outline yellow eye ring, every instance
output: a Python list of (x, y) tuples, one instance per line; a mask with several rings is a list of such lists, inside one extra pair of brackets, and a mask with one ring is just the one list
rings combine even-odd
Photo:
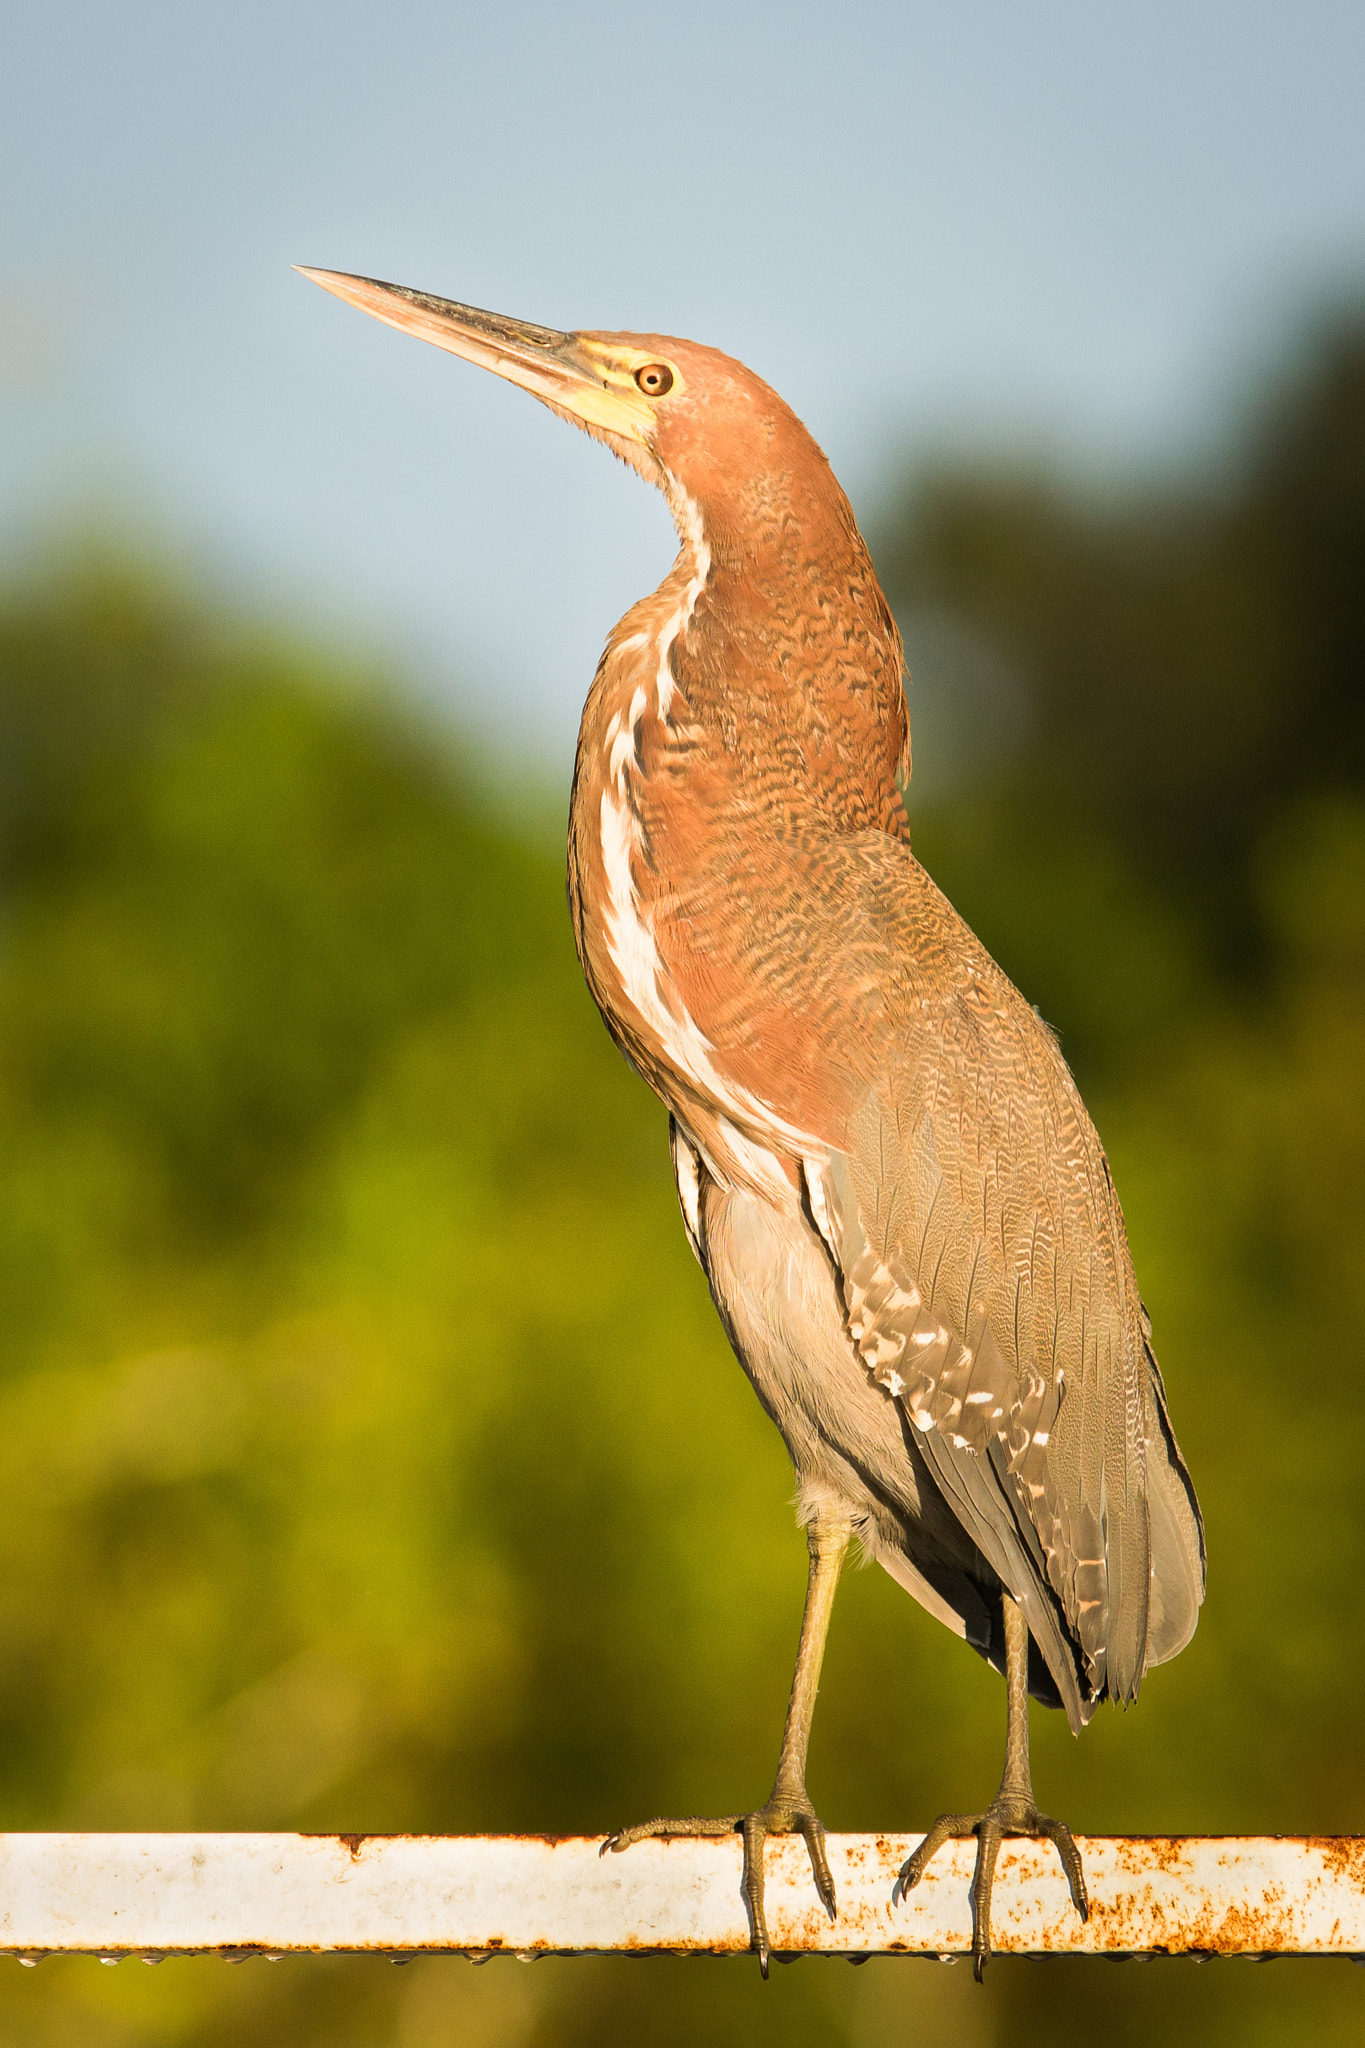
[(674, 373), (666, 363), (652, 362), (639, 367), (634, 374), (634, 380), (640, 390), (649, 397), (659, 397), (665, 395), (673, 387)]

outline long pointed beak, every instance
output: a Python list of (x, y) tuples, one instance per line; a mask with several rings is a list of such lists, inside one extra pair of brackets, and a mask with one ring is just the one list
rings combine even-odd
[(646, 445), (655, 418), (646, 398), (595, 358), (581, 337), (366, 277), (294, 265), (299, 273), (338, 297), (398, 329), (424, 339), (515, 384), (585, 426)]

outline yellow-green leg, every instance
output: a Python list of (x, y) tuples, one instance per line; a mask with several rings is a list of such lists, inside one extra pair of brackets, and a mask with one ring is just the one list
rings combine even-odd
[(1043, 1837), (1056, 1843), (1076, 1909), (1083, 1920), (1088, 1919), (1088, 1902), (1081, 1859), (1070, 1830), (1037, 1809), (1031, 1786), (1028, 1720), (1028, 1628), (1021, 1609), (1008, 1592), (1003, 1592), (1007, 1695), (1006, 1759), (999, 1794), (984, 1814), (940, 1816), (900, 1872), (892, 1897), (904, 1897), (918, 1883), (931, 1859), (944, 1842), (976, 1834), (978, 1847), (972, 1887), (974, 1975), (979, 1983), (990, 1955), (990, 1908), (993, 1879), (1001, 1842), (1006, 1837)]
[(852, 1530), (848, 1522), (817, 1519), (808, 1526), (809, 1576), (797, 1662), (774, 1788), (765, 1806), (750, 1813), (717, 1817), (661, 1818), (623, 1829), (608, 1837), (601, 1852), (620, 1852), (644, 1838), (675, 1836), (717, 1836), (737, 1831), (743, 1835), (743, 1892), (751, 1923), (752, 1940), (765, 1978), (768, 1973), (770, 1948), (764, 1903), (763, 1845), (768, 1835), (801, 1833), (807, 1845), (817, 1891), (831, 1918), (836, 1916), (835, 1890), (825, 1852), (825, 1830), (810, 1803), (804, 1784), (811, 1725), (834, 1598)]

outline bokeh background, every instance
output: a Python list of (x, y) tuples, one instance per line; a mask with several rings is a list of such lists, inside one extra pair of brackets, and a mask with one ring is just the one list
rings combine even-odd
[[(784, 1454), (727, 1351), (674, 1213), (662, 1110), (617, 1059), (578, 979), (563, 906), (561, 838), (576, 715), (607, 626), (671, 559), (663, 507), (523, 396), (356, 317), (290, 275), (293, 260), (368, 271), (553, 323), (688, 331), (751, 360), (804, 414), (851, 491), (911, 650), (917, 850), (1060, 1035), (1109, 1147), (1211, 1548), (1209, 1603), (1191, 1648), (1079, 1741), (1035, 1709), (1035, 1776), (1043, 1802), (1086, 1831), (1365, 1831), (1365, 148), (1365, 16), (1348, 1), (794, 7), (159, 6), (51, 0), (0, 22), (0, 1557), (0, 1824), (7, 1828), (597, 1830), (652, 1811), (738, 1808), (769, 1786), (805, 1583)], [(566, 2048), (611, 2039), (777, 2043), (1285, 2042), (1359, 2037), (1365, 1977), (1347, 1964), (995, 1962), (982, 1992), (963, 1968), (805, 1961), (763, 1985), (750, 1962), (317, 1960), (0, 1966), (0, 2044)], [(878, 1574), (858, 1573), (840, 1595), (815, 1733), (810, 1789), (831, 1827), (907, 1829), (990, 1796), (1001, 1760), (1000, 1681)]]

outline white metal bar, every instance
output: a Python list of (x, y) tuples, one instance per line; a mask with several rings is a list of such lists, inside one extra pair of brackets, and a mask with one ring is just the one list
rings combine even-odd
[[(240, 1834), (12, 1834), (0, 1837), (0, 1952), (27, 1958), (64, 1950), (105, 1955), (346, 1951), (546, 1954), (612, 1950), (735, 1953), (749, 1947), (737, 1839), (651, 1841), (602, 1857), (600, 1838)], [(1084, 1925), (1071, 1906), (1055, 1850), (1045, 1842), (1008, 1842), (1001, 1851), (992, 1912), (993, 1945), (1000, 1952), (1365, 1954), (1365, 1838), (1080, 1838), (1093, 1911)], [(909, 1901), (892, 1905), (894, 1878), (919, 1836), (843, 1835), (827, 1842), (840, 1908), (832, 1923), (818, 1905), (802, 1840), (769, 1840), (766, 1865), (767, 1909), (774, 1952), (961, 1954), (970, 1949), (973, 1842), (946, 1845)]]

